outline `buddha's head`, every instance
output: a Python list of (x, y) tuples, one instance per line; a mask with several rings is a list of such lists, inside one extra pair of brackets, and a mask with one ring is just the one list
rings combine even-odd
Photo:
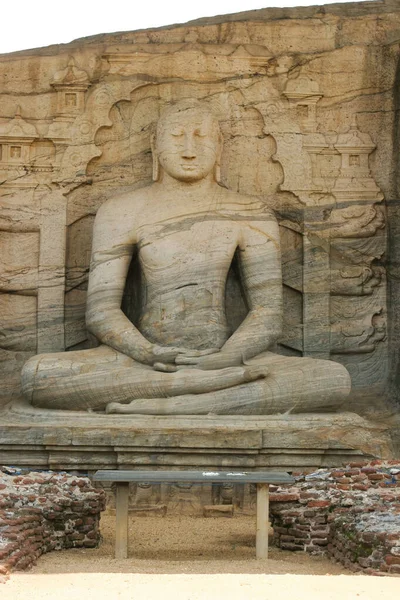
[(193, 183), (209, 177), (219, 182), (219, 169), (222, 144), (222, 138), (218, 122), (206, 104), (192, 99), (185, 99), (169, 107), (162, 113), (157, 125), (156, 135), (153, 141), (153, 180), (157, 181), (163, 171), (175, 179), (184, 182)]

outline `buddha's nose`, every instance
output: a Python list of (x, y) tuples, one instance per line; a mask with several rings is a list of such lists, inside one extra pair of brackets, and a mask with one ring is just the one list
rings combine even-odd
[(196, 153), (195, 150), (192, 136), (188, 135), (185, 135), (184, 141), (184, 145), (182, 155), (185, 158), (192, 159), (196, 157)]

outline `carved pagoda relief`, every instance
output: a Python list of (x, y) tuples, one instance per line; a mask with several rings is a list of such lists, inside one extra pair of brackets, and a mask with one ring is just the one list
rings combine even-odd
[(23, 170), (27, 171), (31, 168), (32, 154), (31, 148), (35, 140), (39, 137), (35, 126), (23, 119), (21, 113), (21, 109), (18, 105), (14, 118), (7, 122), (3, 122), (0, 126), (0, 171), (16, 171)]
[(91, 84), (87, 73), (83, 70), (77, 67), (73, 58), (71, 57), (66, 68), (56, 73), (53, 78), (51, 84), (57, 93), (57, 120), (73, 120), (78, 114), (83, 112), (85, 107), (85, 93)]

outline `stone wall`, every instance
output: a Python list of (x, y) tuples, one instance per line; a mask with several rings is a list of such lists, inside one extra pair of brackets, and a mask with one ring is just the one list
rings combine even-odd
[(358, 515), (347, 514), (336, 518), (331, 522), (328, 549), (328, 554), (351, 570), (371, 574), (387, 573), (392, 574), (400, 574), (400, 514), (388, 512), (372, 512)]
[(85, 547), (92, 548), (98, 545), (100, 538), (99, 527), (100, 513), (105, 507), (105, 496), (103, 492), (92, 487), (90, 480), (85, 477), (78, 477), (63, 473), (45, 472), (32, 472), (20, 475), (16, 470), (3, 467), (0, 471), (0, 580), (6, 578), (12, 569), (25, 569), (31, 566), (41, 554), (54, 550)]
[(326, 553), (352, 570), (370, 574), (385, 573), (396, 574), (400, 573), (400, 461), (372, 461), (372, 463), (353, 463), (342, 469), (331, 470), (323, 469), (307, 475), (298, 475), (295, 486), (288, 488), (271, 486), (271, 511), (273, 522), (275, 542), (280, 548), (288, 550), (306, 551), (315, 554)]

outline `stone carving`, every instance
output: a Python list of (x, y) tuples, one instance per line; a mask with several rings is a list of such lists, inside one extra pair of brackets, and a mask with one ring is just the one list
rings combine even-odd
[(0, 171), (12, 171), (29, 168), (31, 160), (31, 144), (39, 137), (35, 126), (29, 123), (22, 118), (21, 109), (18, 105), (14, 118), (7, 123), (0, 125)]
[(168, 513), (178, 513), (184, 515), (198, 515), (202, 514), (202, 507), (199, 495), (199, 490), (201, 493), (201, 486), (189, 483), (176, 483), (170, 485), (168, 491)]
[(161, 503), (161, 486), (156, 484), (156, 485), (146, 482), (141, 482), (143, 483), (131, 484), (130, 503), (130, 510), (138, 515), (157, 514), (161, 516), (165, 516), (167, 511), (167, 506), (165, 503)]
[(73, 58), (71, 57), (66, 68), (55, 73), (51, 85), (57, 92), (57, 120), (73, 121), (77, 114), (81, 113), (84, 109), (85, 93), (91, 84), (87, 73), (83, 70), (77, 67)]
[(213, 506), (230, 506), (241, 509), (243, 509), (245, 493), (245, 488), (246, 486), (238, 484), (229, 484), (226, 483), (222, 484), (213, 484), (211, 492)]
[[(34, 406), (72, 410), (105, 410), (109, 413), (174, 414), (265, 414), (289, 411), (302, 412), (335, 409), (342, 405), (351, 388), (348, 373), (340, 364), (307, 358), (285, 357), (268, 352), (281, 335), (282, 309), (282, 290), (279, 229), (273, 214), (256, 198), (233, 192), (219, 185), (222, 139), (218, 123), (204, 103), (187, 99), (170, 107), (159, 120), (153, 146), (153, 184), (134, 192), (112, 198), (99, 209), (95, 222), (86, 316), (88, 328), (101, 344), (98, 348), (62, 354), (40, 354), (27, 362), (22, 375), (24, 393)], [(229, 331), (225, 308), (225, 284), (232, 261), (236, 261), (248, 313), (235, 331)], [(121, 302), (132, 257), (136, 248), (142, 278), (140, 315), (135, 324), (121, 311)]]

